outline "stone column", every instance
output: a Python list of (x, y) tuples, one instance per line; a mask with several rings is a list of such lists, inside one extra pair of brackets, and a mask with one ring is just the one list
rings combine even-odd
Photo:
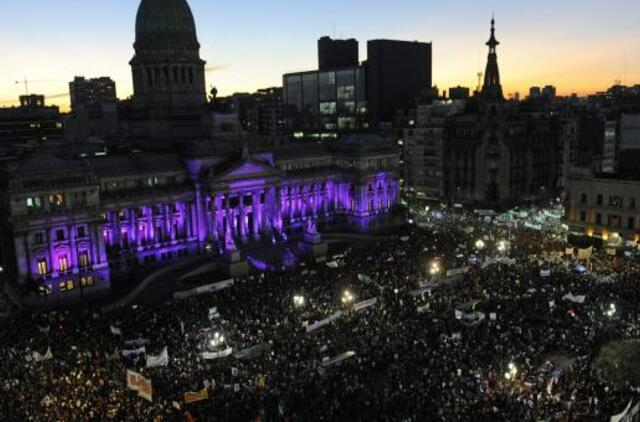
[(225, 195), (224, 199), (225, 203), (225, 208), (226, 224), (224, 228), (224, 232), (226, 237), (226, 233), (232, 233), (232, 235), (234, 231), (234, 227), (232, 219), (232, 214), (230, 206), (230, 199), (231, 193), (227, 192)]
[(259, 238), (260, 230), (260, 225), (262, 221), (262, 204), (260, 203), (261, 191), (254, 191), (252, 197), (253, 224), (252, 231), (254, 236), (257, 240)]
[(48, 245), (49, 257), (50, 271), (53, 272), (57, 272), (57, 262), (55, 258), (53, 243), (52, 229), (50, 226), (47, 230), (47, 237)]
[(79, 260), (77, 249), (76, 238), (76, 229), (73, 225), (69, 225), (67, 229), (68, 229), (69, 244), (71, 257), (71, 262), (70, 262), (73, 273), (78, 273), (80, 265)]

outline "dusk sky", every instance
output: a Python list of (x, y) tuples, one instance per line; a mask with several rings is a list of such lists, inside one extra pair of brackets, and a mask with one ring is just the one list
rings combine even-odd
[[(477, 70), (484, 68), (491, 13), (495, 10), (499, 61), (505, 93), (527, 93), (530, 85), (556, 84), (559, 94), (586, 94), (609, 87), (618, 79), (627, 84), (640, 83), (640, 0), (468, 0), (446, 1), (404, 0), (324, 0), (320, 2), (284, 0), (247, 0), (241, 1), (189, 0), (196, 21), (202, 56), (210, 66), (222, 67), (208, 74), (207, 86), (216, 85), (221, 95), (282, 84), (282, 73), (317, 69), (316, 40), (323, 35), (334, 35), (341, 37), (354, 37), (360, 41), (361, 60), (366, 59), (366, 40), (384, 38), (433, 42), (434, 83), (442, 90), (459, 84), (475, 88)], [(133, 54), (134, 28), (138, 0), (83, 1), (79, 0), (22, 0), (2, 2), (0, 17), (0, 102), (6, 106), (24, 92), (24, 86), (14, 82), (26, 78), (32, 81), (29, 91), (48, 95), (65, 94), (74, 75), (109, 76), (116, 80), (119, 98), (126, 98), (132, 92), (129, 62)], [(68, 98), (60, 97), (47, 101), (67, 107)]]

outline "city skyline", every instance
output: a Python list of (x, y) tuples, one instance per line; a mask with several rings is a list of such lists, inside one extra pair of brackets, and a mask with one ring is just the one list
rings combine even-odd
[[(354, 37), (360, 42), (361, 60), (366, 59), (366, 40), (381, 38), (415, 40), (433, 43), (434, 84), (442, 91), (458, 84), (474, 89), (477, 83), (476, 72), (484, 70), (488, 21), (494, 9), (497, 23), (497, 38), (501, 43), (498, 53), (506, 96), (518, 92), (525, 97), (530, 86), (556, 85), (561, 96), (575, 92), (582, 95), (606, 89), (617, 80), (629, 84), (640, 83), (640, 43), (640, 31), (632, 20), (640, 11), (639, 2), (622, 0), (607, 4), (594, 1), (569, 1), (559, 5), (546, 0), (516, 5), (500, 0), (465, 3), (465, 7), (446, 5), (426, 5), (410, 0), (388, 4), (376, 1), (365, 9), (359, 0), (343, 4), (333, 0), (324, 3), (321, 8), (281, 0), (271, 6), (254, 1), (243, 5), (227, 4), (219, 8), (203, 0), (190, 0), (198, 31), (202, 57), (208, 62), (207, 87), (216, 86), (222, 95), (282, 85), (282, 74), (317, 68), (316, 40), (323, 35), (345, 38)], [(29, 0), (8, 5), (0, 35), (3, 55), (0, 59), (3, 76), (0, 80), (0, 106), (13, 105), (25, 90), (24, 85), (15, 82), (26, 78), (31, 81), (29, 92), (44, 94), (50, 98), (48, 103), (68, 107), (68, 84), (77, 74), (89, 77), (110, 76), (117, 82), (119, 98), (126, 98), (132, 93), (129, 61), (133, 55), (133, 25), (138, 1), (118, 0), (79, 9), (70, 1), (62, 2), (55, 11), (42, 0)]]

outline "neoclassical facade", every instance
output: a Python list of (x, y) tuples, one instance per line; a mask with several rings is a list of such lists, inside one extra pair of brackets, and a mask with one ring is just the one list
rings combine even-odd
[(344, 138), (330, 147), (315, 148), (309, 151), (294, 147), (244, 157), (183, 157), (173, 153), (122, 154), (90, 158), (60, 157), (48, 154), (37, 154), (25, 161), (6, 168), (2, 174), (3, 246), (3, 260), (18, 282), (49, 300), (108, 292), (111, 276), (158, 265), (198, 254), (224, 255), (260, 241), (267, 245), (289, 242), (301, 236), (307, 228), (365, 231), (386, 223), (388, 212), (398, 199), (397, 152), (376, 138), (364, 135)]

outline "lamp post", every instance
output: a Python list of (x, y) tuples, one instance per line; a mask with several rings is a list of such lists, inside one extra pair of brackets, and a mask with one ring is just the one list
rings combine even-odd
[(342, 300), (341, 298), (343, 304), (347, 305), (353, 302), (355, 298), (349, 290), (345, 290), (343, 293), (342, 298)]
[(295, 307), (300, 308), (304, 306), (305, 302), (305, 298), (301, 295), (294, 295), (293, 298), (293, 302)]

